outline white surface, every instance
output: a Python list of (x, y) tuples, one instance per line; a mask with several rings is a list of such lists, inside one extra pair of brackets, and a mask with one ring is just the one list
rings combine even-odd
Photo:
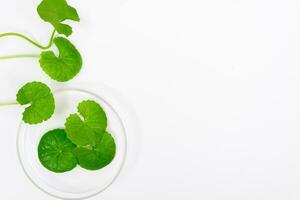
[[(293, 0), (226, 1), (222, 0), (134, 0), (122, 1), (121, 7), (117, 0), (86, 1), (72, 0), (72, 4), (79, 10), (82, 21), (75, 29), (71, 38), (81, 51), (85, 62), (83, 70), (74, 82), (89, 80), (102, 82), (119, 91), (131, 104), (140, 120), (141, 132), (141, 149), (134, 167), (106, 192), (93, 199), (110, 200), (120, 199), (125, 200), (180, 200), (184, 199), (195, 200), (254, 200), (296, 200), (300, 198), (300, 144), (300, 105), (299, 87), (300, 83), (300, 38), (299, 1)], [(21, 110), (16, 108), (0, 108), (0, 114), (2, 142), (0, 148), (1, 155), (0, 176), (1, 199), (18, 199), (51, 200), (52, 198), (39, 191), (27, 180), (19, 165), (15, 146), (17, 125), (20, 119)], [(0, 8), (0, 32), (19, 31), (46, 43), (51, 28), (39, 20), (34, 9), (38, 0), (12, 0), (3, 2)], [(13, 99), (16, 91), (26, 81), (37, 80), (50, 81), (39, 69), (36, 61), (26, 59), (13, 61), (1, 61), (0, 85), (1, 101)], [(11, 39), (1, 39), (0, 44), (0, 54), (19, 52), (33, 53), (39, 51), (24, 42)], [(56, 87), (56, 83), (51, 82), (52, 87)]]

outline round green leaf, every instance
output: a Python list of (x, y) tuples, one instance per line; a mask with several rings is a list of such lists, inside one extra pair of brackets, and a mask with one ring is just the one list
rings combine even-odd
[(60, 173), (69, 171), (75, 168), (77, 164), (77, 160), (75, 155), (74, 155), (73, 151), (76, 147), (66, 136), (65, 130), (61, 129), (56, 129), (46, 133), (41, 139), (38, 148), (38, 156), (41, 163), (44, 167), (53, 172)]
[(114, 158), (115, 156), (116, 150), (116, 146), (115, 142), (113, 138), (109, 133), (105, 132), (102, 138), (98, 140), (95, 146), (95, 147), (88, 146), (84, 147), (77, 147), (74, 151), (75, 154), (78, 160), (79, 165), (83, 168), (90, 170), (98, 170), (110, 164)]
[(65, 123), (66, 130), (68, 138), (75, 144), (79, 146), (84, 146), (88, 145), (95, 146), (99, 137), (101, 139), (106, 129), (107, 125), (107, 118), (105, 113), (101, 106), (95, 102), (90, 100), (81, 102), (78, 106), (78, 112), (80, 116), (77, 114), (73, 114), (68, 117)]
[(25, 85), (18, 91), (17, 96), (17, 102), (22, 105), (32, 104), (28, 107), (27, 107), (23, 113), (23, 121), (29, 124), (37, 124), (47, 120), (52, 116), (54, 112), (55, 106), (54, 98), (49, 87), (45, 84), (40, 82), (32, 82)]
[(39, 63), (40, 61), (40, 65), (44, 72), (48, 75), (53, 79), (60, 82), (64, 82), (70, 80), (76, 76), (79, 72), (81, 70), (82, 64), (82, 59), (80, 54), (73, 44), (68, 40), (66, 38), (58, 37), (54, 39), (54, 42), (57, 47), (59, 51), (59, 56), (57, 57), (54, 53), (53, 51), (45, 51), (41, 53)]
[(77, 12), (75, 8), (72, 7), (67, 4), (66, 0), (43, 0), (40, 4), (37, 9), (38, 13), (43, 20), (52, 24), (57, 31), (59, 33), (68, 36), (72, 34), (72, 28), (68, 25), (61, 23), (62, 22), (66, 20), (80, 21), (78, 20), (80, 20)]

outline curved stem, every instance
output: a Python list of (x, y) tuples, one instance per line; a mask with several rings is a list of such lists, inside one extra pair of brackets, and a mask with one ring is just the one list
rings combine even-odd
[(12, 55), (4, 56), (0, 56), (0, 60), (12, 59), (19, 58), (39, 58), (40, 56), (41, 55), (33, 54), (20, 54), (18, 55)]
[(20, 105), (16, 102), (2, 102), (1, 101), (0, 106), (7, 106)]
[(0, 34), (0, 38), (3, 37), (8, 37), (12, 36), (21, 38), (27, 41), (37, 47), (41, 49), (46, 49), (50, 48), (53, 42), (54, 37), (56, 30), (55, 32), (55, 28), (51, 35), (50, 40), (48, 44), (49, 45), (44, 46), (40, 44), (21, 34), (12, 32), (8, 33)]

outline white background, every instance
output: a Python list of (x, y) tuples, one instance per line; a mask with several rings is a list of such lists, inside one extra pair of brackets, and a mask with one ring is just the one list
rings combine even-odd
[[(108, 190), (94, 199), (111, 200), (121, 199), (126, 200), (183, 200), (221, 200), (296, 200), (300, 199), (300, 125), (300, 97), (299, 93), (300, 81), (300, 20), (299, 16), (300, 4), (298, 0), (230, 0), (122, 0), (91, 0), (87, 1), (73, 0), (68, 2), (77, 8), (82, 20), (80, 24), (74, 24), (74, 32), (71, 39), (82, 52), (85, 62), (82, 72), (73, 82), (96, 81), (107, 85), (119, 92), (131, 105), (138, 117), (141, 129), (139, 137), (140, 146), (138, 155), (131, 170), (126, 171), (120, 179)], [(0, 124), (1, 144), (0, 185), (1, 199), (9, 200), (20, 199), (49, 200), (53, 199), (35, 188), (24, 175), (17, 159), (16, 144), (17, 127), (21, 118), (22, 109), (18, 107), (2, 107), (0, 111)], [(43, 43), (47, 42), (52, 27), (40, 21), (35, 9), (40, 0), (3, 0), (0, 9), (0, 32), (15, 31), (23, 33)], [(57, 84), (53, 82), (39, 69), (36, 59), (20, 59), (0, 62), (0, 101), (13, 100), (17, 89), (27, 81), (40, 80), (49, 83), (54, 89)], [(39, 50), (22, 41), (10, 38), (0, 40), (0, 55), (16, 53), (39, 53)]]

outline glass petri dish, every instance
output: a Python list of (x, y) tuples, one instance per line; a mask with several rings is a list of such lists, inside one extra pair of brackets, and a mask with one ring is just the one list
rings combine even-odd
[[(62, 199), (85, 199), (96, 195), (107, 189), (118, 177), (125, 163), (127, 152), (127, 139), (123, 121), (118, 113), (114, 108), (107, 100), (100, 96), (91, 92), (85, 90), (72, 88), (74, 89), (60, 89), (55, 91), (54, 93), (56, 104), (56, 109), (54, 114), (50, 120), (38, 125), (29, 125), (21, 122), (18, 133), (17, 142), (18, 158), (25, 173), (34, 185), (46, 193), (54, 197)], [(38, 154), (37, 150), (40, 139), (47, 131), (58, 128), (63, 128), (66, 118), (71, 114), (77, 112), (77, 106), (79, 102), (90, 99), (98, 102), (106, 112), (108, 120), (108, 130), (113, 136), (116, 142), (117, 148), (115, 157), (111, 164), (102, 169), (95, 171), (88, 171), (78, 166), (72, 171), (60, 174), (51, 172), (44, 168), (41, 164), (38, 158)]]

